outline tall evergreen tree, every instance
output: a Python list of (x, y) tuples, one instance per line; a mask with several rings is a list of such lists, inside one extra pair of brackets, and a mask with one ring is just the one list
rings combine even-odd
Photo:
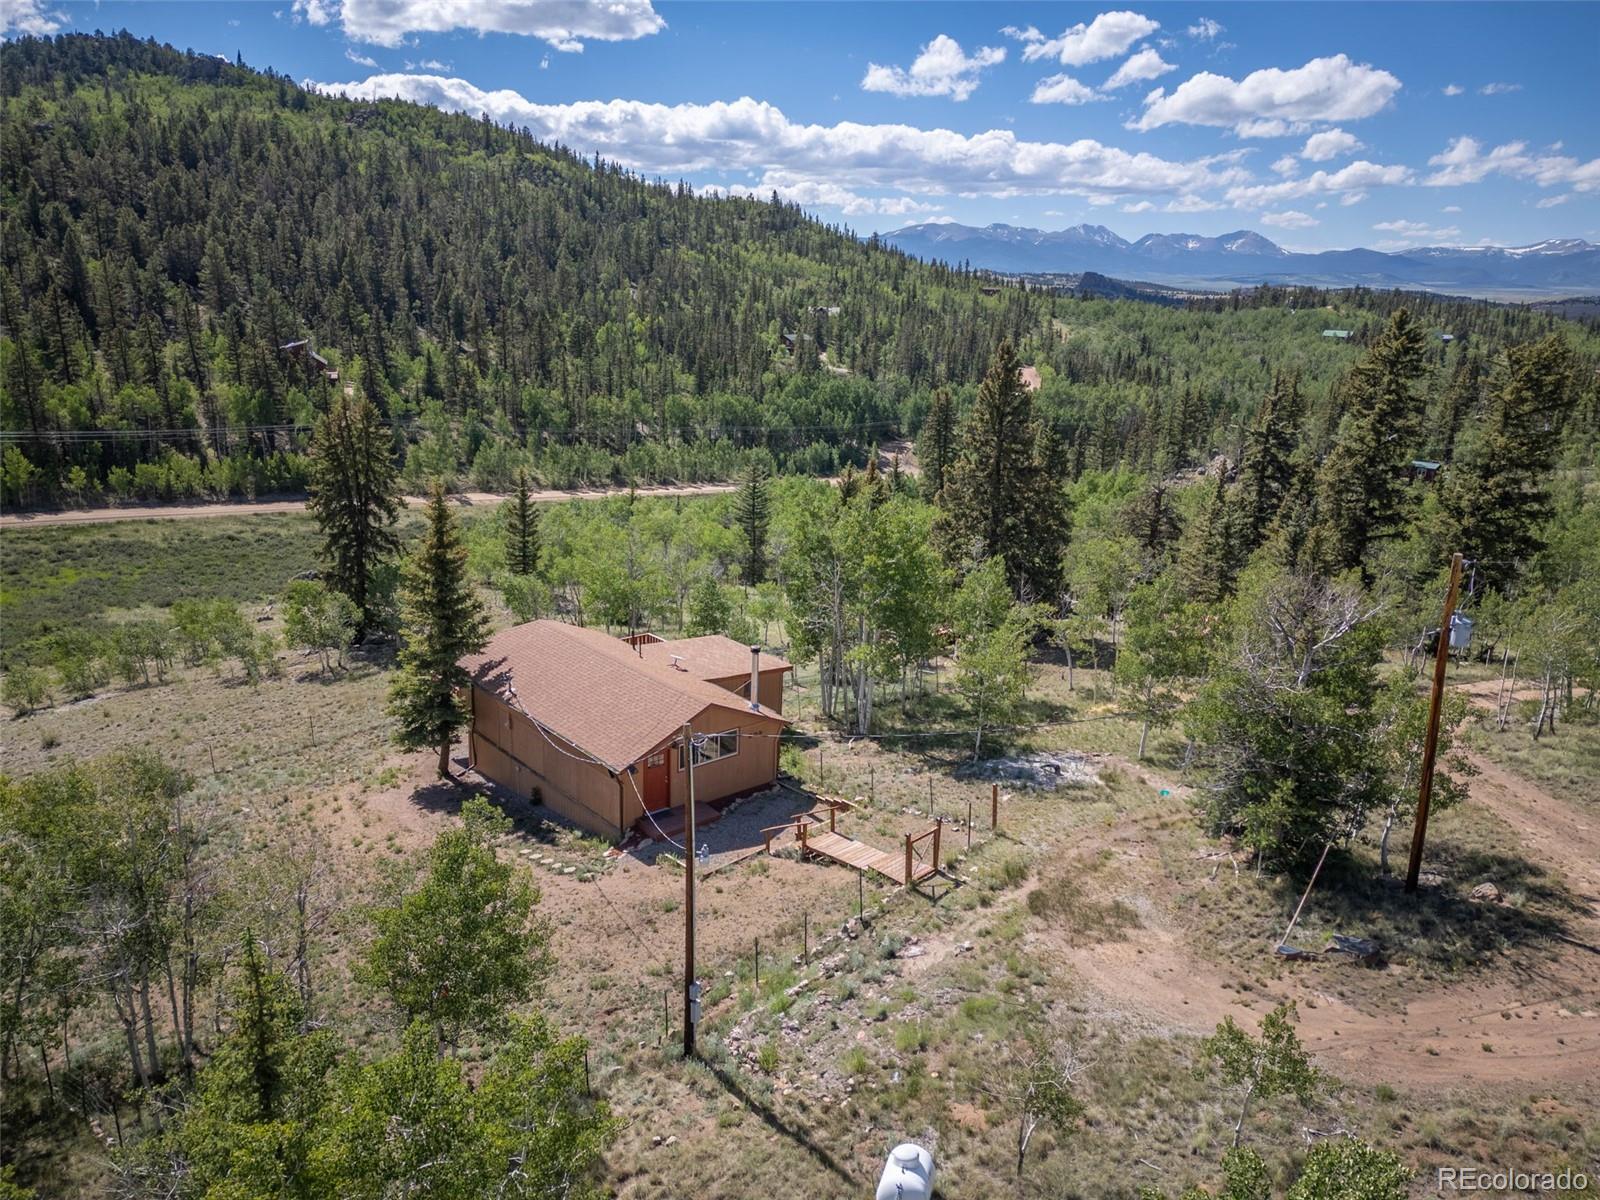
[(1478, 354), (1466, 354), (1458, 361), (1455, 372), (1440, 401), (1433, 420), (1429, 421), (1430, 454), (1443, 463), (1451, 462), (1454, 454), (1456, 440), (1466, 420), (1477, 412), (1481, 399), (1482, 362)]
[(933, 394), (932, 403), (923, 425), (918, 446), (918, 454), (923, 475), (928, 482), (928, 498), (936, 498), (945, 485), (948, 469), (954, 456), (956, 425), (953, 403), (948, 388), (937, 388)]
[(1178, 541), (1183, 529), (1182, 520), (1173, 504), (1171, 487), (1159, 478), (1150, 481), (1140, 494), (1133, 499), (1123, 513), (1124, 531), (1138, 543), (1147, 575), (1155, 575), (1165, 563), (1174, 544)]
[(1299, 441), (1301, 402), (1298, 377), (1290, 377), (1286, 382), (1280, 374), (1276, 379), (1246, 437), (1246, 446), (1239, 474), (1239, 533), (1243, 549), (1247, 552), (1260, 545), (1289, 492), (1294, 474), (1292, 458)]
[(363, 397), (337, 396), (317, 425), (311, 447), (310, 509), (322, 533), (326, 583), (351, 598), (361, 613), (356, 635), (358, 642), (379, 618), (373, 584), (374, 573), (399, 547), (393, 528), (399, 512), (389, 434), (372, 404)]
[(948, 466), (936, 528), (948, 560), (957, 566), (997, 556), (1004, 561), (1008, 583), (1017, 594), (1036, 599), (1054, 598), (1059, 587), (1062, 557), (1070, 531), (1065, 495), (1059, 480), (1041, 459), (1041, 450), (1054, 443), (1042, 438), (1032, 407), (1032, 395), (1021, 381), (1019, 365), (1010, 341), (1005, 339), (996, 350), (974, 406), (960, 428), (960, 453)]
[(1218, 471), (1201, 509), (1186, 532), (1180, 551), (1178, 569), (1188, 601), (1203, 604), (1213, 604), (1231, 595), (1239, 565), (1236, 523), (1224, 472)]
[(765, 462), (753, 457), (744, 469), (734, 501), (734, 518), (745, 540), (743, 565), (744, 583), (753, 586), (764, 581), (767, 570), (767, 540), (770, 515), (769, 475)]
[(454, 733), (466, 723), (467, 715), (461, 697), (471, 680), (459, 660), (481, 649), (488, 636), (486, 615), (467, 574), (467, 553), (441, 484), (435, 483), (428, 502), (425, 534), (403, 567), (401, 586), (402, 638), (398, 670), (390, 688), (388, 710), (398, 723), (395, 740), (407, 749), (438, 746), (440, 777), (450, 778), (449, 752)]
[(1362, 565), (1369, 544), (1396, 533), (1401, 523), (1405, 469), (1419, 439), (1421, 411), (1414, 385), (1424, 372), (1424, 333), (1406, 309), (1398, 309), (1364, 361), (1352, 372), (1347, 410), (1318, 482), (1319, 526), (1313, 533), (1318, 568), (1331, 573)]
[(1559, 435), (1573, 404), (1571, 353), (1561, 337), (1552, 335), (1537, 343), (1510, 348), (1490, 397), (1488, 414), (1480, 435), (1450, 475), (1441, 499), (1443, 549), (1459, 551), (1479, 563), (1479, 577), (1510, 583), (1516, 579), (1521, 565), (1542, 547), (1541, 528), (1550, 511), (1549, 477)]
[(533, 503), (526, 469), (518, 471), (516, 486), (513, 495), (503, 506), (505, 517), (507, 566), (512, 573), (519, 576), (531, 576), (537, 572), (541, 547), (540, 540), (540, 513)]

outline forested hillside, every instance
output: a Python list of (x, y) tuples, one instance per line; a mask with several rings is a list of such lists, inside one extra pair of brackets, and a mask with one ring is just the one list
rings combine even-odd
[[(1042, 374), (1038, 412), (1061, 441), (1067, 473), (1119, 465), (1166, 472), (1241, 453), (1243, 432), (1279, 376), (1299, 376), (1312, 451), (1324, 450), (1342, 412), (1342, 381), (1393, 306), (1408, 303), (1428, 339), (1420, 453), (1445, 458), (1482, 411), (1482, 384), (1497, 352), (1565, 328), (1581, 393), (1564, 445), (1567, 462), (1592, 462), (1600, 343), (1591, 332), (1527, 309), (1377, 293), (1263, 289), (1178, 309), (1047, 294), (920, 262), (811, 219), (791, 204), (696, 196), (680, 184), (646, 180), (482, 121), (398, 102), (364, 103), (318, 95), (278, 75), (130, 38), (73, 35), (4, 45), (0, 234), (5, 500), (25, 504), (261, 493), (304, 488), (308, 429), (338, 391), (364, 392), (393, 425), (404, 485), (419, 491), (427, 478), (504, 490), (521, 466), (549, 485), (731, 478), (759, 447), (785, 469), (822, 474), (865, 459), (874, 442), (918, 434), (935, 387), (950, 386), (957, 412), (969, 406), (991, 350), (1004, 337)], [(1329, 326), (1353, 331), (1348, 341), (1322, 337)]]
[[(364, 388), (385, 414), (461, 440), (466, 466), (489, 444), (480, 482), (503, 482), (506, 443), (526, 444), (550, 480), (610, 475), (617, 455), (631, 477), (727, 475), (735, 448), (764, 442), (805, 469), (830, 469), (894, 422), (903, 390), (945, 376), (975, 378), (997, 338), (1037, 325), (1041, 302), (1016, 290), (985, 297), (972, 280), (860, 241), (809, 219), (792, 205), (694, 197), (686, 187), (644, 180), (489, 124), (405, 104), (364, 105), (312, 95), (285, 79), (123, 37), (26, 40), (4, 47), (6, 427), (32, 432), (186, 430), (186, 437), (26, 443), (46, 493), (77, 490), (158, 453), (158, 442), (186, 453), (280, 450), (296, 444), (277, 427), (308, 424), (336, 385)], [(312, 361), (279, 348), (306, 337), (340, 375), (335, 383)], [(84, 466), (89, 477), (72, 484), (59, 464)], [(205, 486), (238, 491), (235, 479), (205, 479)]]

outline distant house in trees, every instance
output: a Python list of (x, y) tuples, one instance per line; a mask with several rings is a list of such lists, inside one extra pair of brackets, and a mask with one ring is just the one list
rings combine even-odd
[(1037, 392), (1042, 387), (1042, 377), (1037, 367), (1030, 365), (1021, 368), (1019, 374), (1022, 385), (1030, 392)]
[(667, 641), (648, 633), (618, 639), (597, 630), (540, 619), (505, 630), (462, 664), (473, 678), (469, 748), (472, 765), (483, 777), (543, 804), (592, 832), (621, 839), (635, 825), (647, 830), (653, 821), (671, 827), (679, 822), (689, 792), (680, 730), (686, 722), (702, 740), (695, 750), (694, 784), (698, 809), (770, 786), (777, 777), (784, 679), (790, 663), (719, 635)]
[(1411, 461), (1408, 472), (1410, 478), (1417, 481), (1432, 482), (1436, 480), (1442, 468), (1442, 464), (1436, 461), (1416, 459)]
[(1347, 340), (1353, 336), (1353, 331), (1337, 329), (1325, 329), (1322, 333), (1322, 337), (1343, 340)]
[(841, 310), (839, 306), (815, 306), (812, 310), (814, 315), (830, 317), (838, 315)]
[(308, 338), (283, 344), (279, 350), (294, 364), (309, 373), (319, 373), (330, 382), (338, 382), (339, 372), (331, 367), (327, 359), (314, 351)]

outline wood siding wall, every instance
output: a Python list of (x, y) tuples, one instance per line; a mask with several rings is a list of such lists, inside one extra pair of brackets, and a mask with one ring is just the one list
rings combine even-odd
[[(783, 697), (786, 669), (762, 670), (759, 676), (757, 701), (764, 707), (778, 713), (783, 712)], [(748, 695), (748, 672), (741, 675), (712, 679), (708, 681), (740, 695)]]
[[(618, 778), (562, 738), (540, 731), (528, 718), (482, 688), (475, 688), (470, 748), (475, 769), (486, 778), (520, 796), (530, 797), (537, 787), (543, 804), (563, 817), (596, 834), (619, 839), (643, 814), (643, 759)], [(736, 730), (740, 733), (738, 753), (695, 767), (696, 803), (706, 803), (770, 785), (777, 777), (780, 723), (747, 711), (707, 707), (691, 723), (694, 732), (712, 734)], [(687, 804), (687, 782), (674, 746), (669, 749), (670, 805), (676, 808)], [(773, 672), (781, 693), (782, 672)], [(768, 678), (760, 680), (764, 692)]]
[[(597, 834), (618, 838), (641, 813), (628, 784), (612, 777), (604, 766), (585, 760), (589, 757), (562, 739), (539, 730), (528, 719), (482, 688), (476, 688), (473, 699), (472, 762), (481, 775), (521, 796), (530, 798), (536, 787), (544, 804), (560, 815)], [(632, 816), (627, 805), (618, 800), (632, 801)]]

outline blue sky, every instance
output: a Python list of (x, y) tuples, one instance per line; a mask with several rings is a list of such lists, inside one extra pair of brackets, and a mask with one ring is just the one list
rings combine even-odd
[(1060, 228), (1087, 220), (1131, 238), (1150, 232), (1220, 233), (1250, 227), (1291, 248), (1531, 243), (1556, 236), (1600, 240), (1600, 6), (1588, 3), (1095, 5), (982, 3), (656, 3), (646, 0), (265, 0), (248, 3), (99, 3), (4, 0), (9, 33), (123, 28), (200, 51), (233, 55), (333, 91), (413, 99), (529, 127), (539, 136), (696, 186), (784, 194), (823, 218), (866, 232), (934, 219)]

